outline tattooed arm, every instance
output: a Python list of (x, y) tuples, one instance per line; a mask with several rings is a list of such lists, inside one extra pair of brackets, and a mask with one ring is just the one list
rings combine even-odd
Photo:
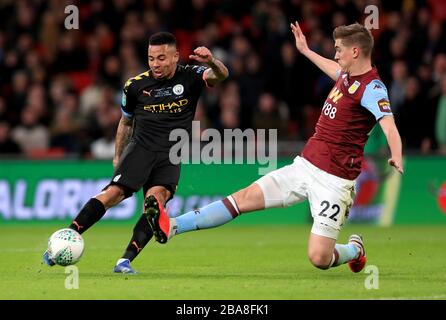
[(129, 118), (122, 114), (117, 130), (115, 146), (115, 155), (113, 161), (113, 165), (115, 169), (120, 159), (122, 153), (125, 148), (129, 142), (133, 132), (133, 128), (134, 120), (133, 118)]
[(205, 47), (199, 47), (194, 50), (194, 54), (189, 56), (192, 59), (197, 61), (201, 63), (207, 64), (210, 68), (206, 70), (204, 77), (207, 83), (212, 86), (221, 82), (227, 78), (229, 74), (228, 70), (224, 64), (213, 56), (209, 49)]

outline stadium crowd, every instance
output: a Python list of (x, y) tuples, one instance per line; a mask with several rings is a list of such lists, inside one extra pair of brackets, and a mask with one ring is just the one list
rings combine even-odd
[[(374, 61), (389, 92), (392, 108), (406, 151), (426, 153), (446, 153), (446, 2), (431, 0), (370, 1), (362, 0), (307, 1), (301, 0), (280, 1), (276, 0), (193, 0), (189, 1), (171, 0), (69, 0), (3, 0), (0, 4), (0, 157), (10, 154), (32, 158), (49, 157), (65, 157), (111, 159), (114, 153), (114, 137), (121, 114), (120, 106), (122, 87), (126, 80), (147, 70), (147, 46), (149, 36), (158, 31), (171, 31), (177, 38), (181, 64), (190, 63), (188, 57), (196, 46), (206, 46), (230, 68), (230, 76), (223, 85), (205, 91), (198, 106), (196, 119), (201, 121), (201, 128), (277, 128), (279, 140), (304, 141), (311, 136), (323, 102), (332, 85), (332, 81), (296, 51), (289, 22), (299, 21), (311, 48), (329, 58), (335, 57), (331, 32), (335, 26), (357, 22), (363, 23), (367, 15), (363, 11), (368, 4), (379, 7), (379, 28), (371, 31), (375, 38)], [(72, 3), (79, 8), (79, 29), (66, 29), (64, 23), (67, 16), (63, 9)]]

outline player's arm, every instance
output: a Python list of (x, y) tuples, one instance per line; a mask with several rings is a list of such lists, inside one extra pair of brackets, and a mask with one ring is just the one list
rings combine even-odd
[(324, 57), (318, 54), (310, 49), (307, 44), (306, 38), (301, 30), (299, 25), (296, 20), (295, 24), (291, 23), (291, 29), (295, 37), (296, 47), (300, 53), (306, 57), (332, 79), (336, 81), (339, 75), (341, 68), (339, 64), (335, 61)]
[(207, 84), (212, 86), (221, 82), (225, 80), (228, 76), (229, 72), (226, 66), (220, 61), (214, 57), (208, 48), (204, 47), (199, 47), (194, 50), (194, 54), (188, 57), (192, 59), (205, 64), (209, 67), (204, 74), (204, 79), (207, 83)]
[(385, 135), (392, 155), (388, 161), (389, 165), (393, 166), (398, 172), (403, 173), (402, 154), (402, 144), (400, 136), (394, 121), (391, 109), (386, 87), (380, 80), (376, 79), (367, 84), (361, 99), (361, 105), (371, 112), (379, 123)]
[(129, 80), (124, 87), (121, 104), (122, 116), (118, 125), (115, 142), (115, 154), (113, 160), (113, 165), (115, 169), (120, 159), (122, 153), (125, 148), (129, 142), (132, 136), (133, 132), (133, 126), (134, 122), (133, 111), (135, 104), (131, 98), (131, 94), (129, 94), (130, 84), (131, 86), (131, 80)]
[(122, 152), (129, 142), (133, 132), (133, 122), (134, 122), (133, 118), (129, 118), (123, 114), (120, 120), (117, 130), (115, 145), (115, 155), (113, 161), (113, 165), (115, 168), (119, 161)]
[(397, 170), (402, 174), (404, 172), (402, 160), (402, 144), (400, 135), (394, 121), (394, 116), (387, 115), (382, 117), (379, 121), (379, 123), (385, 135), (391, 152), (391, 156), (388, 161), (389, 165), (393, 166)]

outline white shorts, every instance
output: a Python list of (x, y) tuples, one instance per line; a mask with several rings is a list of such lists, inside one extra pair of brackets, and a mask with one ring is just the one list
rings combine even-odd
[(304, 158), (297, 156), (294, 160), (293, 164), (286, 166), (271, 172), (256, 181), (262, 190), (265, 201), (265, 208), (280, 207), (290, 206), (303, 201), (308, 198), (314, 223), (311, 232), (323, 236), (331, 238), (336, 240), (340, 231), (346, 220), (355, 195), (355, 181), (341, 178), (328, 173), (318, 168)]

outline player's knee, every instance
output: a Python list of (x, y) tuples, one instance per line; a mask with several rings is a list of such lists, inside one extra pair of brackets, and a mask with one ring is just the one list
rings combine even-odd
[(100, 194), (95, 198), (97, 198), (102, 202), (106, 208), (112, 207), (121, 201), (125, 198), (125, 193), (124, 189), (120, 186), (116, 185), (110, 185)]
[(263, 209), (264, 205), (263, 196), (260, 189), (255, 183), (250, 186), (240, 190), (232, 195), (237, 204), (238, 207), (241, 213), (246, 212)]
[(114, 199), (118, 199), (122, 197), (124, 197), (125, 193), (124, 188), (118, 185), (112, 185), (108, 187), (106, 191), (109, 193), (110, 197), (111, 197)]
[(308, 256), (311, 263), (316, 267), (323, 270), (328, 269), (330, 265), (332, 257), (332, 255), (323, 252), (313, 251), (314, 252), (309, 252)]
[(238, 201), (242, 203), (248, 201), (249, 199), (250, 191), (249, 187), (242, 189), (236, 193), (235, 197)]

